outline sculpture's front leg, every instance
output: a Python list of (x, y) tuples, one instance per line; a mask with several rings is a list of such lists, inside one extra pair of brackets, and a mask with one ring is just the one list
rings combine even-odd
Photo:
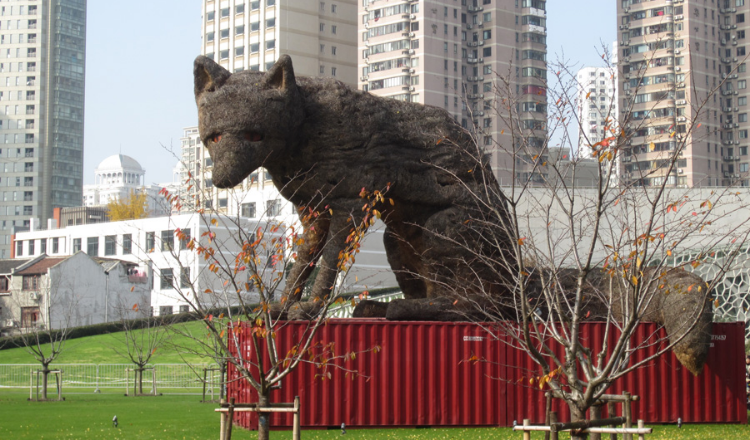
[(302, 242), (296, 249), (297, 258), (290, 271), (287, 281), (283, 296), (283, 302), (296, 302), (300, 301), (305, 285), (313, 271), (317, 262), (321, 256), (321, 252), (326, 242), (330, 225), (330, 217), (328, 213), (321, 214), (316, 216), (309, 213), (301, 213), (301, 222), (303, 227)]

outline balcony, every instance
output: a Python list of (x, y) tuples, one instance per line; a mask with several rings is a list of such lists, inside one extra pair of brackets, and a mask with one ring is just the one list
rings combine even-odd
[(128, 275), (128, 282), (138, 284), (144, 284), (148, 283), (148, 276), (144, 274), (143, 275), (137, 274), (133, 274), (135, 275)]

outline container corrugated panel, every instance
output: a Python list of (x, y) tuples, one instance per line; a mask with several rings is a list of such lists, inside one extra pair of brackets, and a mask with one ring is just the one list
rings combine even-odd
[[(335, 342), (336, 354), (365, 351), (343, 365), (358, 372), (353, 377), (344, 371), (330, 368), (331, 379), (320, 379), (322, 371), (309, 364), (302, 364), (284, 380), (281, 389), (272, 392), (271, 402), (292, 402), (296, 395), (301, 396), (301, 425), (308, 427), (334, 427), (343, 423), (351, 427), (399, 426), (511, 426), (514, 420), (531, 419), (534, 424), (544, 422), (544, 394), (538, 387), (529, 385), (528, 377), (539, 374), (539, 369), (523, 352), (493, 338), (479, 325), (467, 323), (398, 322), (379, 320), (330, 320), (315, 338), (322, 343)], [(744, 328), (742, 323), (714, 324), (714, 340), (704, 372), (696, 378), (686, 371), (671, 353), (649, 363), (613, 384), (610, 394), (626, 390), (642, 399), (633, 406), (634, 416), (650, 423), (673, 422), (680, 416), (684, 422), (747, 423), (744, 399)], [(276, 333), (279, 350), (283, 354), (294, 345), (307, 327), (306, 322), (291, 322)], [(244, 380), (234, 380), (229, 385), (229, 396), (240, 402), (256, 402), (258, 396)], [(587, 323), (582, 326), (582, 338), (600, 347), (606, 328), (600, 323)], [(664, 335), (655, 324), (645, 323), (638, 328), (634, 340), (640, 341)], [(241, 426), (254, 427), (257, 423), (254, 413), (236, 414), (236, 420)], [(272, 427), (291, 427), (292, 416), (272, 415)], [(569, 420), (569, 411), (560, 401), (554, 405), (562, 420)], [(648, 357), (649, 350), (636, 354), (633, 362)], [(237, 372), (230, 368), (230, 379), (237, 379)], [(382, 347), (379, 353), (371, 352), (374, 346)], [(483, 361), (477, 362), (468, 361), (475, 356)], [(249, 330), (245, 329), (242, 335), (249, 338)], [(617, 336), (611, 333), (610, 342)]]

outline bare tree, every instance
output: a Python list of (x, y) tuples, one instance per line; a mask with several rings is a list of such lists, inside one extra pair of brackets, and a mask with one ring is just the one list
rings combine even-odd
[(41, 400), (48, 400), (49, 376), (52, 370), (50, 366), (63, 352), (72, 327), (76, 325), (80, 299), (75, 288), (86, 288), (84, 281), (58, 273), (54, 276), (46, 274), (36, 273), (14, 276), (11, 296), (20, 315), (15, 327), (21, 347), (41, 365), (42, 382), (41, 387)]
[[(129, 307), (123, 304), (119, 305), (120, 313), (120, 319), (123, 330), (122, 335), (124, 347), (113, 346), (115, 352), (135, 365), (134, 372), (134, 396), (143, 395), (143, 375), (149, 362), (156, 356), (158, 351), (169, 339), (168, 324), (164, 318), (159, 319), (153, 316), (151, 305), (143, 302), (136, 303)], [(133, 311), (136, 315), (136, 319), (133, 319)]]

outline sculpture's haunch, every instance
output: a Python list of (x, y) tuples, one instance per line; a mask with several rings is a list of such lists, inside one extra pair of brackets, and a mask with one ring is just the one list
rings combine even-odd
[[(213, 160), (212, 183), (221, 188), (234, 187), (260, 166), (266, 168), (279, 192), (299, 209), (318, 208), (319, 216), (303, 220), (305, 242), (287, 279), (285, 294), (288, 304), (297, 302), (314, 266), (320, 268), (312, 288), (312, 297), (325, 297), (334, 285), (339, 252), (344, 249), (351, 224), (363, 221), (361, 189), (378, 190), (391, 186), (387, 195), (395, 204), (383, 204), (381, 211), (386, 227), (384, 242), (388, 260), (406, 299), (435, 298), (464, 298), (474, 294), (507, 296), (518, 269), (512, 251), (507, 203), (481, 151), (468, 132), (460, 127), (446, 111), (433, 107), (381, 98), (351, 88), (333, 79), (295, 77), (290, 57), (283, 55), (267, 73), (245, 71), (232, 74), (205, 56), (196, 58), (194, 69), (200, 135)], [(311, 304), (297, 307), (303, 315), (316, 312)]]

